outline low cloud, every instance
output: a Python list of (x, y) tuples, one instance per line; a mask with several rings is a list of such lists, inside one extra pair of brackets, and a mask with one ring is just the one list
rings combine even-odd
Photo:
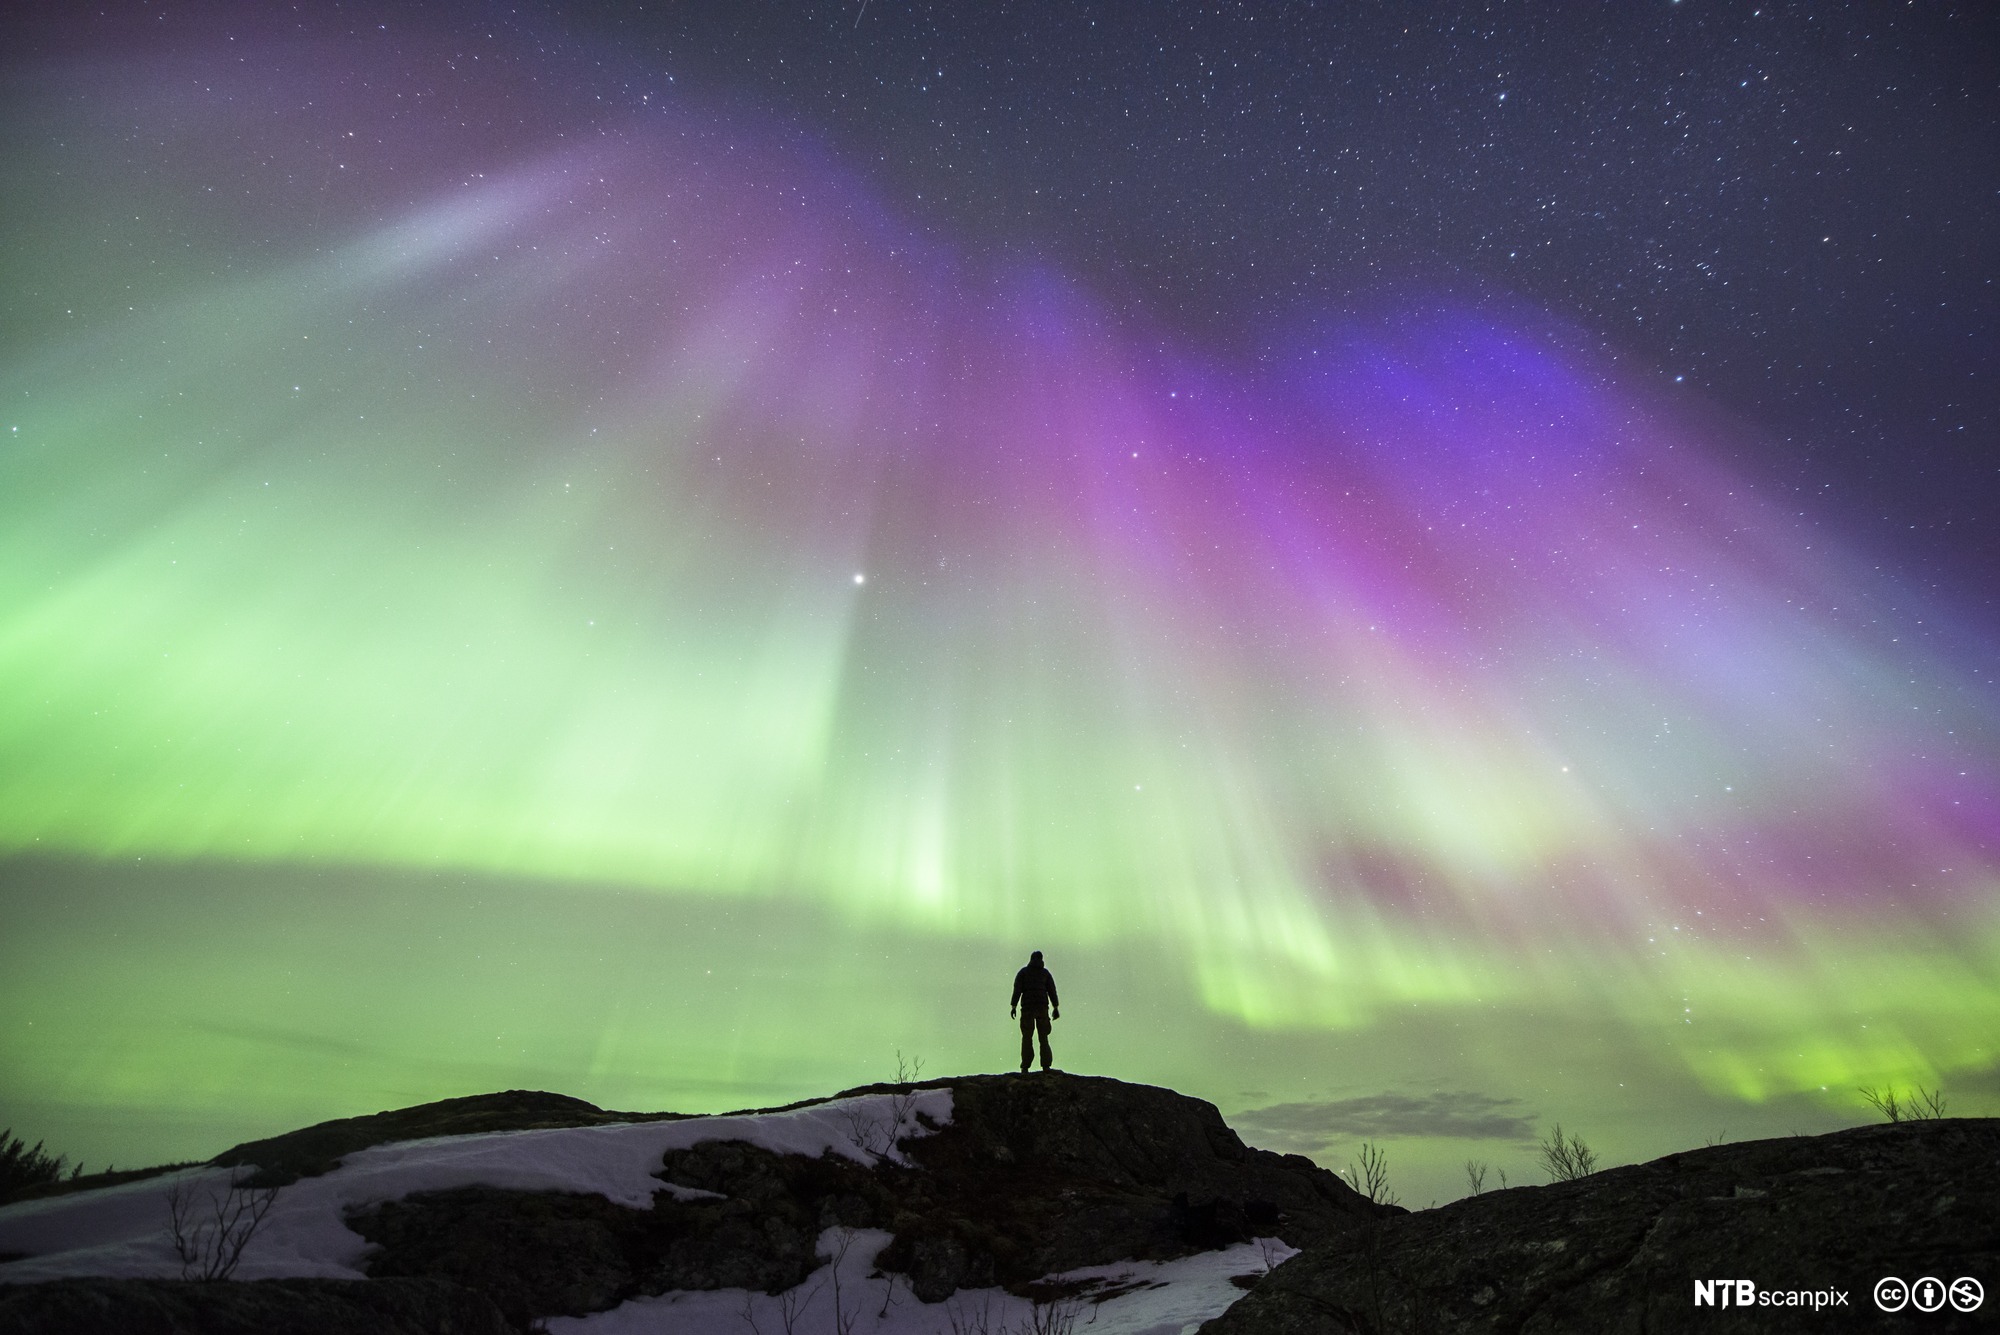
[[(1989, 1095), (2000, 1095), (2000, 1062), (1982, 1069), (1964, 1070), (1952, 1073), (1944, 1087), (1947, 1095), (1958, 1093)], [(1955, 1115), (1977, 1115), (1969, 1108), (1964, 1112)]]
[(1535, 1135), (1532, 1117), (1519, 1111), (1520, 1100), (1467, 1092), (1445, 1092), (1423, 1095), (1387, 1093), (1340, 1100), (1285, 1103), (1237, 1113), (1228, 1120), (1248, 1142), (1267, 1148), (1301, 1152), (1326, 1146), (1335, 1140), (1419, 1137), (1532, 1141)]

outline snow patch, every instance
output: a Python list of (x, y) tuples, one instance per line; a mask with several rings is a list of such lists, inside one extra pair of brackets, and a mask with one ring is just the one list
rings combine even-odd
[[(686, 1200), (715, 1194), (663, 1183), (656, 1175), (666, 1151), (714, 1141), (745, 1141), (776, 1153), (816, 1157), (827, 1149), (863, 1164), (909, 1161), (894, 1147), (879, 1155), (866, 1146), (893, 1146), (895, 1138), (927, 1133), (919, 1115), (935, 1126), (951, 1121), (952, 1091), (941, 1087), (903, 1095), (866, 1095), (780, 1112), (441, 1137), (376, 1146), (347, 1156), (333, 1172), (284, 1186), (233, 1275), (238, 1279), (293, 1277), (365, 1278), (360, 1266), (369, 1244), (345, 1225), (345, 1214), (420, 1192), (470, 1186), (597, 1193), (618, 1204), (646, 1210), (659, 1190)], [(225, 1191), (241, 1170), (201, 1167), (108, 1188), (0, 1207), (0, 1252), (29, 1252), (27, 1259), (0, 1266), (0, 1283), (82, 1276), (179, 1277), (180, 1265), (167, 1230), (167, 1192), (180, 1182), (200, 1193)]]
[[(858, 1335), (1022, 1335), (1040, 1329), (1079, 1335), (1190, 1335), (1246, 1294), (1231, 1277), (1258, 1273), (1298, 1253), (1272, 1238), (1166, 1262), (1122, 1262), (1049, 1276), (1050, 1281), (1095, 1282), (1089, 1293), (1038, 1314), (1033, 1303), (999, 1289), (963, 1290), (939, 1305), (919, 1302), (900, 1278), (875, 1271), (874, 1260), (892, 1236), (883, 1231), (828, 1229), (820, 1238), (819, 1255), (841, 1259), (823, 1265), (794, 1290), (775, 1296), (744, 1290), (684, 1291), (633, 1299), (617, 1308), (579, 1318), (555, 1317), (545, 1322), (550, 1335), (687, 1335), (694, 1332), (739, 1332), (743, 1335), (784, 1335), (788, 1332), (847, 1331)], [(1113, 1295), (1092, 1303), (1091, 1293)]]

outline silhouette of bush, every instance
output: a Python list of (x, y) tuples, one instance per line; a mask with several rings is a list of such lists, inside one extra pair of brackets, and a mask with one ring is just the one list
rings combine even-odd
[(1341, 1175), (1353, 1189), (1377, 1204), (1395, 1204), (1399, 1201), (1396, 1194), (1388, 1190), (1387, 1183), (1386, 1154), (1371, 1142), (1365, 1141), (1361, 1145), (1359, 1163), (1351, 1163)]
[(212, 1185), (200, 1190), (188, 1181), (177, 1182), (167, 1190), (168, 1228), (185, 1280), (213, 1282), (229, 1279), (247, 1246), (276, 1200), (278, 1187), (252, 1187), (242, 1180), (233, 1180), (220, 1192)]
[(1539, 1159), (1553, 1181), (1570, 1181), (1590, 1175), (1597, 1170), (1597, 1156), (1578, 1136), (1566, 1136), (1558, 1123), (1549, 1138), (1542, 1141), (1539, 1147)]
[[(0, 1199), (20, 1189), (61, 1181), (66, 1161), (65, 1156), (47, 1156), (41, 1141), (30, 1148), (9, 1129), (0, 1130)], [(81, 1173), (81, 1164), (71, 1169), (69, 1176), (74, 1177)]]
[(1861, 1097), (1892, 1123), (1904, 1121), (1939, 1120), (1945, 1116), (1948, 1100), (1941, 1087), (1928, 1090), (1919, 1085), (1901, 1097), (1893, 1084), (1879, 1089), (1864, 1087), (1860, 1089)]

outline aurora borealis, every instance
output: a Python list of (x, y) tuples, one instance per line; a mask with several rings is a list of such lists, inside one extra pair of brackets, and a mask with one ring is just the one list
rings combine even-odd
[(313, 1120), (507, 1086), (557, 1089), (610, 1106), (704, 1111), (771, 1103), (886, 1077), (900, 1048), (937, 1073), (1004, 1068), (1014, 1041), (999, 1001), (1027, 949), (1044, 948), (1065, 992), (1059, 1065), (1180, 1087), (1341, 1164), (1354, 1110), (1423, 1105), (1428, 1118), (1376, 1123), (1413, 1194), (1446, 1196), (1459, 1158), (1526, 1163), (1521, 1134), (1558, 1117), (1620, 1159), (1736, 1134), (1858, 1122), (1860, 1084), (1943, 1084), (1961, 1111), (1991, 1111), (2000, 1027), (2000, 708), (1988, 615), (1757, 477), (1734, 443), (1755, 430), (1595, 332), (1522, 299), (1411, 288), (1295, 310), (1255, 359), (1145, 312), (1053, 259), (950, 236), (829, 146), (739, 102), (669, 90), (608, 100), (588, 61), (471, 27), (243, 36), (211, 14), (167, 48), (14, 68), (6, 171), (36, 202), (9, 205), (0, 502), (0, 1119), (93, 1162), (188, 1156)]

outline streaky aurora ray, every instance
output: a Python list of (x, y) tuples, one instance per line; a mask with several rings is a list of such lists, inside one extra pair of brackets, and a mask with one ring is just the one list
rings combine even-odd
[[(140, 198), (177, 220), (170, 263), (138, 246), (83, 274), (56, 241), (8, 281), (29, 305), (84, 290), (98, 308), (8, 352), (0, 517), (0, 847), (17, 857), (463, 870), (531, 881), (588, 909), (590, 886), (744, 903), (739, 950), (797, 905), (921, 939), (1141, 951), (1174, 964), (1154, 985), (1255, 1031), (1360, 1030), (1408, 1007), (1475, 1017), (1498, 1005), (1600, 1013), (1618, 1042), (1668, 1055), (1714, 1093), (1748, 1100), (1989, 1067), (2000, 1009), (1995, 693), (1976, 669), (1993, 647), (1952, 628), (1952, 612), (1732, 476), (1700, 420), (1532, 317), (1448, 304), (1301, 333), (1290, 364), (1251, 372), (1121, 322), (1049, 267), (972, 259), (916, 234), (825, 157), (723, 115), (680, 106), (590, 138), (549, 136), (432, 161), (413, 149), (289, 245), (207, 237), (236, 206), (203, 196), (213, 178), (274, 198), (325, 154), (270, 141), (254, 163), (236, 155), (227, 67), (171, 65), (173, 84), (168, 180), (80, 187), (63, 204), (78, 230)], [(66, 147), (109, 161), (109, 115)]]

